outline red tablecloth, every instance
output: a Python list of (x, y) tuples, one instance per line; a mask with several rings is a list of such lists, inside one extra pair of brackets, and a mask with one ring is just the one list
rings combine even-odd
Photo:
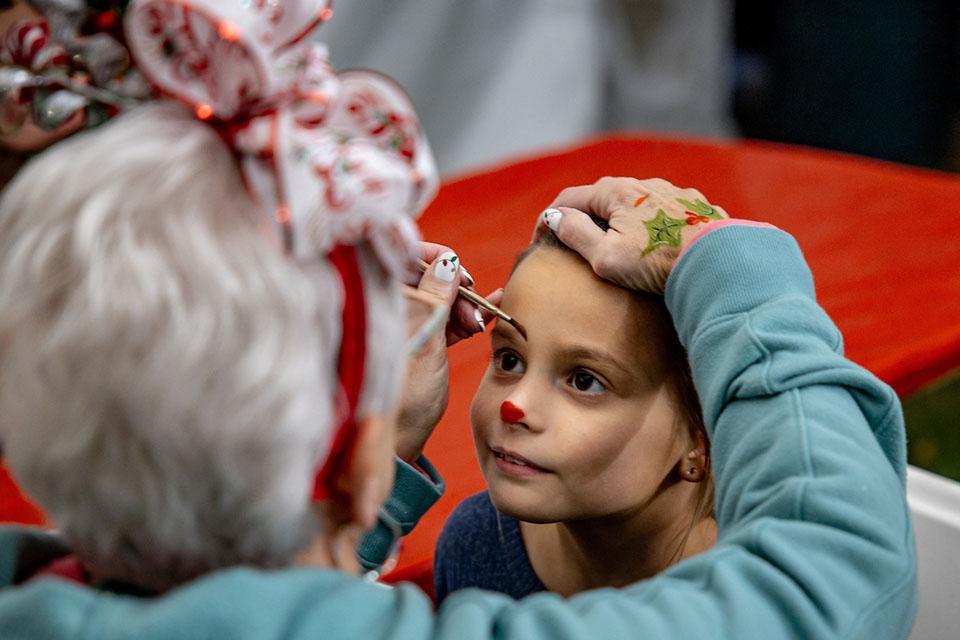
[[(680, 186), (695, 186), (733, 216), (768, 221), (795, 235), (813, 269), (820, 301), (845, 335), (847, 354), (905, 394), (960, 365), (960, 177), (838, 154), (757, 142), (710, 142), (651, 137), (616, 137), (521, 161), (447, 182), (421, 221), (425, 238), (455, 246), (483, 293), (503, 284), (517, 252), (527, 243), (536, 216), (564, 186), (589, 183), (606, 174), (664, 178)], [(397, 576), (424, 578), (431, 561), (433, 544), (444, 520), (456, 503), (483, 486), (474, 456), (468, 421), (469, 402), (489, 358), (487, 339), (477, 338), (452, 348), (450, 408), (426, 451), (448, 481), (448, 493), (407, 540)], [(39, 514), (6, 488), (0, 489), (0, 519), (36, 522)]]

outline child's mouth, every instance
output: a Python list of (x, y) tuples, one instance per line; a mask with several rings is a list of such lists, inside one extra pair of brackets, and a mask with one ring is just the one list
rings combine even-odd
[(491, 448), (498, 469), (505, 474), (516, 477), (529, 477), (550, 472), (547, 470), (538, 466), (529, 460), (515, 453), (506, 451), (499, 448)]

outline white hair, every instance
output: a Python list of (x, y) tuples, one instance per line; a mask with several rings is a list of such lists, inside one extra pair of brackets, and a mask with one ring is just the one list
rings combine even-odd
[[(317, 528), (308, 501), (316, 466), (326, 457), (331, 428), (342, 300), (340, 282), (326, 261), (297, 266), (257, 232), (257, 214), (240, 181), (234, 158), (213, 131), (177, 104), (157, 103), (139, 108), (94, 131), (56, 145), (30, 163), (2, 195), (0, 205), (0, 431), (9, 466), (25, 491), (45, 509), (68, 543), (97, 574), (161, 590), (213, 569), (238, 563), (282, 567), (307, 543)], [(384, 277), (369, 283), (380, 311), (367, 330), (379, 340), (369, 349), (382, 366), (369, 365), (364, 405), (390, 406), (396, 396), (402, 336), (402, 307), (396, 281)]]

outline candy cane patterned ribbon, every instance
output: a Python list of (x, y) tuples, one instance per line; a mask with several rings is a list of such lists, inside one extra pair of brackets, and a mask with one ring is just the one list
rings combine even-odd
[(0, 47), (0, 64), (12, 66), (20, 66), (35, 72), (42, 72), (54, 67), (65, 67), (69, 65), (69, 58), (65, 49), (51, 40), (48, 26), (44, 23), (38, 23), (26, 21), (19, 21), (8, 30)]

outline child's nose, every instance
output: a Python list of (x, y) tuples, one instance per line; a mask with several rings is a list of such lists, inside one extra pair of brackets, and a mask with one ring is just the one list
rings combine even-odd
[(502, 401), (499, 407), (499, 416), (502, 423), (512, 429), (520, 428), (532, 432), (542, 431), (545, 410), (544, 401), (549, 397), (549, 393), (537, 376), (533, 375), (528, 374), (511, 386), (507, 394), (501, 396)]
[(535, 416), (539, 413), (530, 398), (523, 397), (523, 394), (513, 394), (500, 405), (500, 417), (503, 423), (510, 428), (518, 428), (533, 432), (538, 432), (542, 430), (540, 420)]
[(500, 415), (503, 421), (509, 424), (518, 424), (524, 419), (525, 415), (523, 410), (512, 402), (508, 400), (502, 403), (500, 409)]

